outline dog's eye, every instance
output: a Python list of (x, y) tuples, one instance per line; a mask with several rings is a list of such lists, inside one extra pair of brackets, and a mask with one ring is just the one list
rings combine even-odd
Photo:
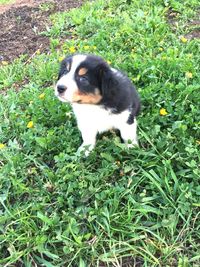
[(83, 76), (81, 76), (80, 78), (79, 76), (79, 81), (82, 82), (87, 82), (88, 81), (87, 77)]

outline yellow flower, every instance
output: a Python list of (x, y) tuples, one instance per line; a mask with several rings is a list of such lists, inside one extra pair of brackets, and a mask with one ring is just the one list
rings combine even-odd
[(2, 143), (0, 143), (0, 149), (1, 149), (5, 148), (6, 145)]
[(181, 40), (181, 42), (185, 43), (189, 40), (183, 36), (182, 36), (180, 40)]
[(139, 74), (137, 76), (132, 78), (132, 81), (135, 82), (139, 81), (141, 77)]
[(159, 49), (159, 51), (163, 51), (164, 50), (161, 46)]
[(161, 108), (160, 111), (160, 115), (163, 116), (167, 115), (168, 113), (165, 108)]
[(33, 121), (29, 121), (27, 125), (27, 128), (33, 128), (34, 124)]
[(45, 95), (45, 93), (43, 93), (39, 95), (40, 100), (41, 99), (44, 99)]
[(185, 75), (186, 78), (191, 79), (193, 76), (194, 75), (190, 72), (186, 72)]
[(95, 46), (92, 47), (94, 48), (92, 49), (97, 50), (97, 47)]
[(36, 52), (37, 55), (41, 54), (40, 50), (39, 48)]
[(5, 61), (0, 62), (3, 64), (1, 65), (8, 65), (8, 63), (9, 62)]
[(75, 46), (74, 48), (73, 46), (69, 48), (69, 50), (71, 53), (75, 53), (76, 51)]
[(90, 47), (87, 45), (85, 46), (84, 47), (85, 50), (89, 50)]
[(110, 66), (111, 63), (112, 62), (108, 60), (107, 62)]
[(58, 61), (59, 59), (59, 62), (63, 61), (65, 57), (64, 56), (60, 56), (62, 57), (59, 57)]

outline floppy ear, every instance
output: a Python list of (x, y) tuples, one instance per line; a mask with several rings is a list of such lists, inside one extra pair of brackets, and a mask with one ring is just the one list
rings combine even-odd
[(113, 73), (108, 64), (105, 62), (100, 65), (98, 70), (99, 76), (100, 89), (102, 94), (103, 98), (108, 99), (109, 99), (115, 95), (115, 83), (116, 83), (114, 79)]
[(66, 59), (65, 59), (61, 62), (59, 71), (57, 80), (59, 80), (61, 77), (66, 71), (66, 65), (67, 67)]
[(60, 66), (59, 72), (58, 75), (58, 80), (60, 79), (62, 75), (68, 72), (69, 72), (72, 58), (71, 56), (64, 58), (61, 63)]

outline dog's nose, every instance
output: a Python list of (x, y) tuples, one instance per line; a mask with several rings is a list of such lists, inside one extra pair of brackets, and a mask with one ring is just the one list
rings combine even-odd
[(68, 88), (64, 85), (57, 85), (57, 91), (60, 93), (62, 93)]

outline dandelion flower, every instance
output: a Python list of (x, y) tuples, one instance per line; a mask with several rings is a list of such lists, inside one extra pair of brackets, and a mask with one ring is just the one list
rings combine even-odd
[(75, 47), (73, 46), (69, 48), (69, 50), (71, 53), (75, 53), (76, 51)]
[(186, 72), (185, 75), (186, 78), (191, 79), (193, 76), (194, 75), (190, 72)]
[(37, 55), (40, 55), (41, 53), (40, 49), (39, 48), (36, 52)]
[(33, 121), (29, 121), (27, 125), (27, 128), (33, 128), (34, 124)]
[(59, 62), (63, 61), (65, 57), (64, 56), (60, 56), (62, 57), (59, 57)]
[(161, 46), (159, 49), (159, 51), (163, 51), (164, 50)]
[(181, 40), (181, 42), (185, 43), (189, 40), (183, 36), (182, 36), (180, 40)]
[(41, 99), (44, 99), (45, 95), (45, 93), (43, 93), (39, 95), (40, 100)]
[(0, 143), (0, 149), (1, 149), (5, 148), (6, 145), (2, 143)]
[(110, 66), (111, 63), (112, 62), (108, 60), (107, 62)]
[(1, 65), (5, 65), (4, 66), (9, 64), (7, 63), (9, 62), (5, 61), (0, 62), (3, 64)]
[(161, 108), (160, 111), (160, 115), (163, 116), (167, 115), (168, 113), (165, 108)]
[(87, 45), (85, 46), (84, 47), (85, 50), (89, 50), (90, 47)]

